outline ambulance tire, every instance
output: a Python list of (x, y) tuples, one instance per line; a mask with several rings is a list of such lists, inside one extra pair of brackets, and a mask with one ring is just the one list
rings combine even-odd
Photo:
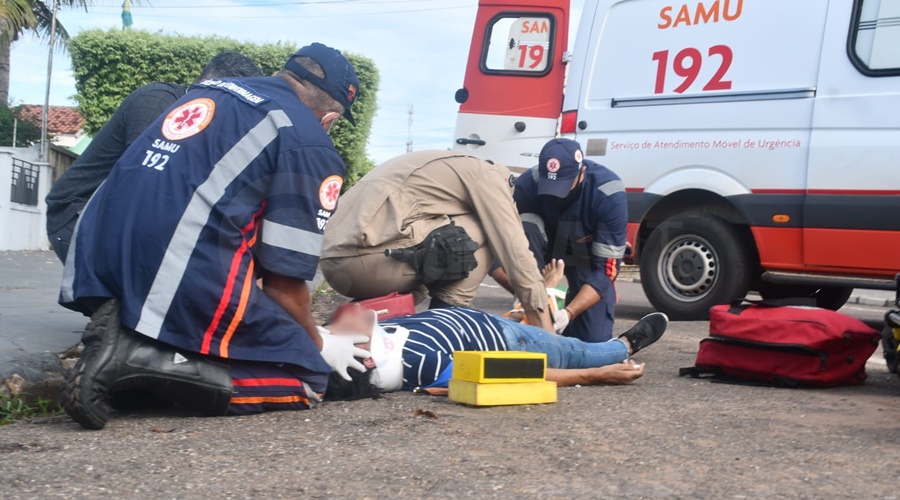
[(820, 287), (796, 286), (784, 285), (780, 286), (766, 283), (760, 288), (759, 293), (763, 299), (802, 298), (811, 298), (815, 300), (815, 305), (818, 307), (835, 311), (839, 310), (849, 299), (854, 288), (840, 287)]
[(733, 225), (720, 218), (706, 214), (686, 213), (670, 218), (653, 231), (648, 239), (640, 256), (641, 283), (647, 297), (656, 309), (667, 314), (671, 320), (708, 320), (710, 307), (743, 298), (749, 289), (753, 275), (753, 243)]

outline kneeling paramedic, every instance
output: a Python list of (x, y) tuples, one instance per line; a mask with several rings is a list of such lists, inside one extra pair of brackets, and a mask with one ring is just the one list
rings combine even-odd
[[(555, 329), (564, 335), (590, 342), (604, 342), (611, 338), (614, 319), (614, 307), (617, 301), (615, 281), (626, 250), (627, 206), (623, 183), (615, 173), (603, 166), (585, 159), (578, 143), (568, 139), (552, 139), (542, 149), (537, 166), (522, 174), (516, 181), (514, 196), (532, 252), (540, 269), (556, 259), (564, 260), (568, 291), (564, 308), (554, 314)], [(496, 280), (508, 288), (502, 267), (491, 274)]]
[(85, 428), (100, 429), (108, 421), (110, 397), (124, 391), (147, 390), (166, 402), (182, 404), (210, 416), (310, 407), (325, 390), (328, 374), (334, 370), (349, 378), (347, 367), (363, 369), (352, 357), (366, 353), (353, 345), (366, 337), (333, 338), (316, 332), (306, 281), (315, 275), (323, 232), (317, 222), (334, 211), (346, 168), (326, 132), (342, 115), (352, 122), (350, 107), (360, 89), (354, 69), (341, 53), (318, 43), (298, 50), (275, 77), (211, 79), (199, 83), (141, 135), (123, 155), (80, 216), (66, 264), (59, 302), (65, 306), (93, 316), (83, 339), (85, 351), (77, 365), (67, 373), (62, 402), (67, 413)]
[(417, 303), (431, 294), (431, 308), (470, 305), (495, 258), (507, 269), (509, 287), (522, 303), (530, 323), (552, 331), (547, 294), (540, 271), (535, 267), (512, 197), (513, 179), (507, 167), (463, 154), (445, 151), (420, 151), (396, 157), (373, 169), (341, 198), (341, 204), (325, 231), (321, 264), (323, 275), (336, 292), (358, 299), (372, 298), (395, 292), (414, 292)]

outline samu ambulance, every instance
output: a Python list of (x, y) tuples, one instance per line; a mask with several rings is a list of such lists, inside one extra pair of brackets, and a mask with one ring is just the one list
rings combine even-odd
[(900, 0), (713, 0), (686, 2), (659, 0), (585, 0), (575, 44), (568, 49), (569, 1), (527, 0), (480, 0), (464, 84), (455, 97), (460, 104), (455, 140), (457, 149), (524, 169), (534, 166), (544, 141), (559, 134), (579, 141), (587, 157), (612, 169), (624, 180), (629, 202), (629, 235), (645, 292), (654, 306), (676, 319), (703, 318), (710, 306), (742, 297), (751, 289), (766, 297), (813, 296), (821, 307), (840, 308), (854, 288), (893, 288), (892, 276), (900, 270)]

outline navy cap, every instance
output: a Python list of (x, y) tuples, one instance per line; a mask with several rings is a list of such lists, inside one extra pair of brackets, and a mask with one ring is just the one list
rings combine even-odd
[[(359, 82), (352, 64), (337, 50), (320, 43), (314, 43), (300, 49), (285, 62), (284, 68), (320, 88), (345, 108), (344, 116), (351, 124), (356, 125), (351, 113), (351, 105), (358, 95), (359, 87)], [(293, 59), (297, 57), (308, 57), (320, 65), (324, 73), (324, 79), (308, 71)]]
[(570, 193), (575, 178), (579, 175), (583, 160), (583, 154), (579, 145), (576, 141), (568, 139), (558, 138), (552, 140), (545, 144), (540, 153), (539, 162), (538, 195), (549, 195), (564, 198)]

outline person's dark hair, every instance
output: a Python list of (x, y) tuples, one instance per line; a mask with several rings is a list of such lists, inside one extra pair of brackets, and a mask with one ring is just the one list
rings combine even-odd
[[(293, 79), (305, 83), (304, 87), (305, 91), (304, 101), (311, 109), (319, 111), (330, 111), (343, 114), (344, 108), (323, 90), (300, 77), (291, 71), (283, 68), (281, 72), (288, 75)], [(324, 71), (320, 64), (308, 57), (304, 56), (294, 57), (294, 61), (311, 73), (321, 78), (325, 77)]]
[(331, 372), (328, 379), (328, 385), (323, 399), (326, 401), (350, 401), (364, 399), (377, 399), (381, 397), (379, 389), (370, 382), (372, 370), (361, 372), (350, 368), (348, 371), (352, 381), (347, 381), (336, 372)]
[(234, 52), (223, 51), (212, 58), (203, 69), (198, 80), (199, 81), (211, 78), (262, 77), (262, 72), (256, 63), (250, 58)]

